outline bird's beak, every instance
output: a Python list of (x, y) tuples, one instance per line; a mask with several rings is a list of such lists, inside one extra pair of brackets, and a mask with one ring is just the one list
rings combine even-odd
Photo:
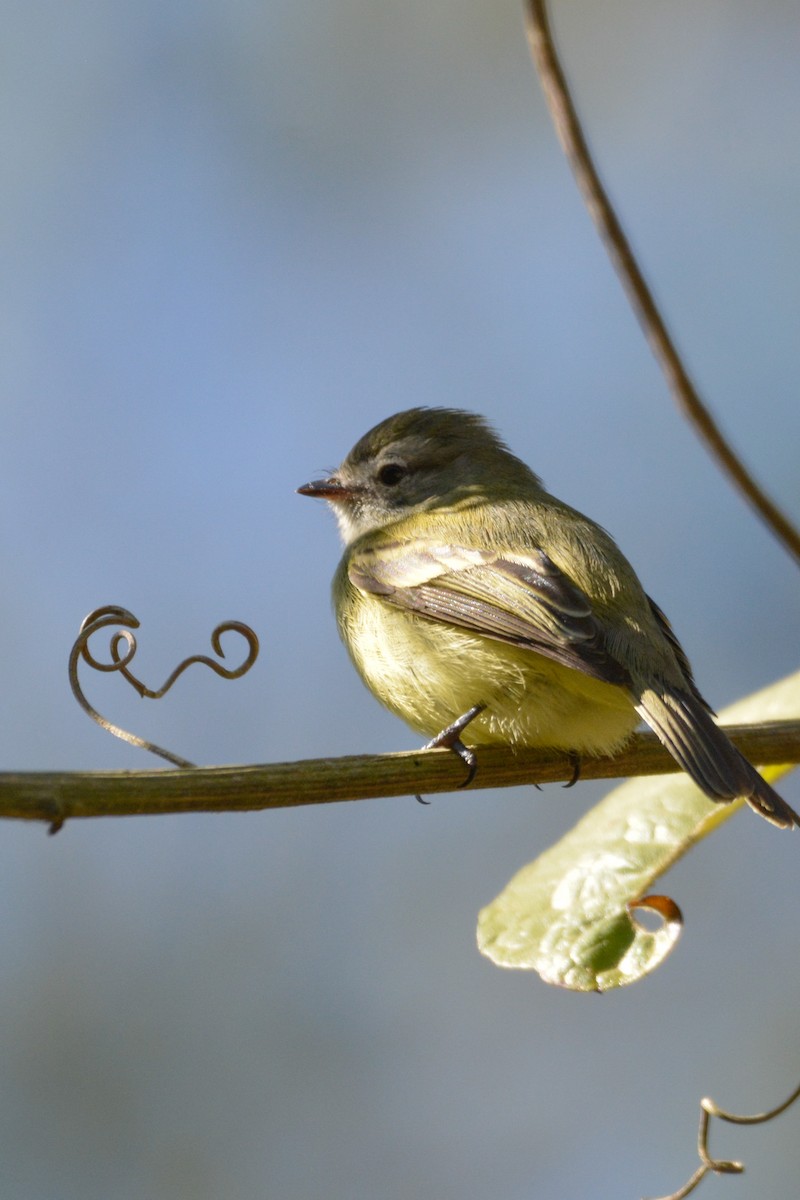
[(342, 483), (334, 477), (326, 479), (312, 481), (297, 488), (297, 493), (306, 496), (325, 499), (331, 501), (346, 501), (354, 497), (359, 489)]

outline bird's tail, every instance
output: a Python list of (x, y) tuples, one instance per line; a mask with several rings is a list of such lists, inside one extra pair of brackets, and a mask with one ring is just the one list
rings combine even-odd
[(800, 824), (800, 817), (773, 789), (735, 747), (715, 721), (700, 696), (687, 691), (669, 691), (658, 692), (648, 689), (643, 691), (636, 706), (637, 710), (675, 759), (701, 789), (714, 801), (727, 803), (742, 796), (759, 813), (774, 825), (785, 828)]

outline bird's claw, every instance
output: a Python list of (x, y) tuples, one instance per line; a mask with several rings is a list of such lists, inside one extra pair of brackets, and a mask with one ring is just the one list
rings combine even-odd
[(563, 784), (563, 788), (571, 788), (577, 783), (580, 777), (582, 763), (580, 755), (576, 752), (570, 752), (569, 757), (573, 767), (573, 772), (571, 777), (567, 782)]
[[(422, 748), (426, 750), (438, 748), (450, 749), (464, 762), (467, 768), (467, 776), (458, 786), (462, 788), (468, 787), (474, 780), (477, 769), (477, 757), (474, 751), (464, 744), (460, 736), (464, 730), (485, 708), (485, 704), (477, 704), (461, 715), (458, 719), (441, 731)], [(421, 803), (427, 803), (417, 794), (416, 799)]]

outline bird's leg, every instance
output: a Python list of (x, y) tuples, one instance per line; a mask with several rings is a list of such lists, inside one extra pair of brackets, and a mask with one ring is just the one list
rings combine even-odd
[(577, 752), (571, 751), (568, 755), (573, 767), (573, 772), (571, 778), (567, 782), (563, 784), (563, 788), (571, 788), (577, 783), (580, 777), (582, 762), (581, 757)]
[(477, 704), (444, 729), (422, 748), (424, 749), (445, 748), (452, 750), (466, 765), (468, 770), (467, 777), (458, 787), (466, 787), (473, 781), (477, 768), (477, 758), (474, 751), (467, 747), (461, 740), (460, 735), (464, 730), (485, 708), (485, 704)]
[[(439, 733), (423, 747), (423, 749), (446, 748), (451, 750), (467, 765), (467, 776), (459, 786), (461, 788), (467, 787), (474, 779), (477, 768), (477, 757), (474, 751), (463, 743), (460, 736), (466, 727), (486, 708), (486, 704), (476, 704)], [(421, 803), (427, 803), (417, 794), (416, 799)]]

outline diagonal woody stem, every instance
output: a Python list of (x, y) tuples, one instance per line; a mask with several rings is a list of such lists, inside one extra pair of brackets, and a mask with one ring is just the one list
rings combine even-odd
[(715, 459), (788, 552), (800, 563), (800, 533), (757, 483), (725, 437), (691, 381), (596, 170), (578, 118), (554, 44), (545, 0), (526, 0), (527, 34), (531, 52), (558, 135), (590, 214), (600, 234), (656, 359), (680, 408), (689, 419)]

